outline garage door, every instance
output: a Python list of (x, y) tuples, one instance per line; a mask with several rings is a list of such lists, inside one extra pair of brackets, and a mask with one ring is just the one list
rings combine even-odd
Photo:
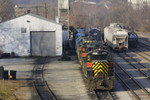
[(30, 41), (31, 39), (31, 55), (34, 56), (56, 56), (56, 39), (55, 32), (31, 32), (31, 33), (30, 37), (31, 35)]

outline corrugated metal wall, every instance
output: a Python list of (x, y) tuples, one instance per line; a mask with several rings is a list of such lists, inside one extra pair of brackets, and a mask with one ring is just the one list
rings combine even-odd
[(31, 56), (56, 56), (56, 36), (55, 32), (31, 32), (30, 38), (31, 42)]

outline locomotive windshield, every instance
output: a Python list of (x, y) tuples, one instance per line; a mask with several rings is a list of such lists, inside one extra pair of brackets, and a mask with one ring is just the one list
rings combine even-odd
[(110, 58), (112, 58), (110, 54), (109, 53), (105, 51), (100, 51), (102, 52), (93, 52), (92, 55), (93, 60), (106, 60), (111, 61), (112, 59)]

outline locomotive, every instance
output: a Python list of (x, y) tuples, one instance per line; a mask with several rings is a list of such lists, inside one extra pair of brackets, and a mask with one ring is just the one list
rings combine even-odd
[(87, 54), (85, 61), (86, 64), (85, 65), (86, 69), (85, 70), (87, 73), (88, 82), (89, 82), (91, 89), (93, 89), (110, 90), (113, 88), (114, 78), (115, 80), (114, 75), (114, 69), (112, 61), (112, 57), (108, 51), (104, 49), (96, 49), (92, 51)]
[(82, 61), (82, 56), (84, 56), (81, 52), (85, 50), (85, 48), (82, 48), (84, 47), (82, 46), (87, 44), (96, 42), (97, 41), (93, 38), (89, 36), (83, 36), (85, 37), (81, 37), (77, 38), (79, 39), (77, 43), (76, 42), (77, 46), (77, 50), (76, 51), (78, 58), (79, 61), (81, 66), (82, 66), (83, 62), (82, 63), (83, 59)]
[(138, 44), (138, 35), (134, 32), (128, 32), (128, 42), (129, 48), (136, 48)]
[(102, 41), (103, 40), (98, 41), (95, 38), (95, 36), (80, 36), (82, 37), (78, 37), (76, 43), (76, 51), (78, 58), (79, 61), (82, 69), (82, 71), (85, 76), (87, 80), (91, 90), (111, 90), (113, 88), (113, 84), (115, 79), (114, 69), (112, 57), (107, 47)]
[(89, 32), (89, 36), (91, 36), (97, 40), (97, 41), (101, 41), (103, 36), (101, 35), (103, 35), (100, 30), (96, 28), (92, 28)]

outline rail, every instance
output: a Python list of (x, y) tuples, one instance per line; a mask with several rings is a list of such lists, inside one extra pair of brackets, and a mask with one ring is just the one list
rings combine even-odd
[(112, 95), (111, 91), (108, 91), (96, 90), (95, 93), (98, 99), (99, 100), (117, 100), (117, 97), (113, 95)]
[[(149, 98), (150, 96), (149, 90), (148, 92), (138, 81), (137, 82), (135, 78), (131, 76), (127, 71), (126, 73), (126, 70), (122, 68), (119, 64), (118, 65), (116, 62), (117, 68), (121, 69), (122, 72), (120, 74), (116, 73), (117, 77), (121, 80), (130, 91), (134, 96), (137, 100), (138, 99), (141, 98), (144, 92), (144, 94), (145, 94), (149, 97), (146, 98)], [(120, 57), (121, 57), (128, 63), (139, 71), (143, 74), (145, 73), (142, 73), (142, 71), (138, 69), (124, 58), (124, 57), (118, 54)], [(140, 91), (140, 92), (139, 92), (135, 90), (139, 90)], [(141, 92), (140, 89), (141, 90), (142, 90)], [(142, 91), (143, 91), (143, 92), (142, 94)], [(120, 77), (121, 76), (123, 77)]]
[(37, 63), (38, 62), (34, 67), (33, 70), (33, 76), (32, 74), (33, 79), (33, 83), (39, 97), (40, 97), (39, 100), (57, 100), (56, 96), (54, 94), (50, 88), (47, 82), (44, 78), (44, 76), (43, 69), (44, 69), (47, 58), (46, 56), (46, 58), (42, 58), (38, 59)]

